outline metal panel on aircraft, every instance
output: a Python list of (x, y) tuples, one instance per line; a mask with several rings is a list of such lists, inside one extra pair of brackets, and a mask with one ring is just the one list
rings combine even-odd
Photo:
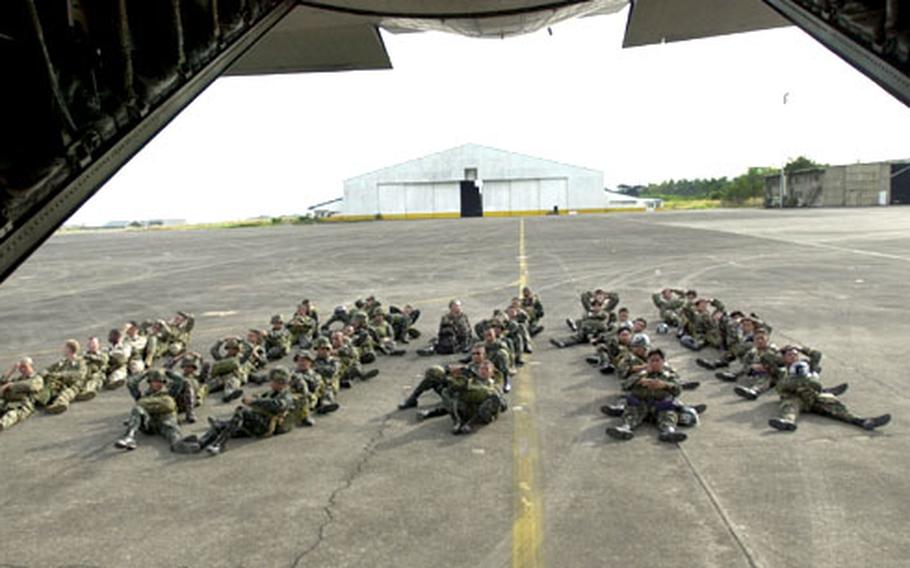
[(635, 0), (631, 8), (624, 41), (624, 47), (633, 47), (767, 29), (771, 28), (789, 26), (789, 22), (760, 0)]

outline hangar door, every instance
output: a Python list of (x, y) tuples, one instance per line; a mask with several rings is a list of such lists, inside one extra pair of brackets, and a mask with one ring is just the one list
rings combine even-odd
[(377, 185), (378, 195), (378, 213), (387, 216), (393, 216), (416, 217), (443, 214), (460, 215), (460, 184), (456, 182), (430, 183), (421, 182), (412, 183), (381, 183)]
[(566, 178), (541, 178), (537, 179), (511, 180), (489, 180), (484, 182), (483, 189), (483, 212), (551, 212), (556, 206), (561, 211), (566, 211), (568, 207), (568, 186)]

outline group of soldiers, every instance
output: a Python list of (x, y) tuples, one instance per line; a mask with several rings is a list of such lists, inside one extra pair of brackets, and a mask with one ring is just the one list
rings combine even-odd
[[(308, 299), (301, 301), (289, 319), (273, 315), (266, 330), (251, 329), (245, 335), (220, 338), (209, 350), (210, 360), (189, 349), (195, 318), (182, 310), (169, 320), (130, 322), (109, 332), (107, 346), (90, 336), (84, 351), (75, 339), (65, 341), (62, 358), (39, 373), (30, 357), (21, 358), (0, 377), (0, 431), (14, 426), (41, 408), (51, 415), (65, 412), (73, 402), (92, 400), (100, 391), (126, 387), (136, 402), (116, 447), (135, 450), (137, 432), (164, 436), (175, 452), (219, 454), (233, 437), (267, 437), (314, 424), (313, 416), (339, 410), (338, 392), (379, 375), (379, 369), (364, 369), (381, 355), (400, 356), (420, 333), (414, 326), (421, 312), (409, 305), (385, 308), (373, 295), (347, 306), (338, 306), (325, 322)], [(795, 344), (779, 348), (770, 341), (772, 327), (755, 313), (729, 312), (719, 299), (698, 296), (695, 290), (666, 289), (651, 296), (659, 312), (658, 335), (669, 335), (673, 329), (681, 345), (696, 352), (711, 347), (721, 354), (715, 359), (700, 357), (695, 362), (724, 381), (735, 382), (734, 393), (752, 401), (774, 388), (780, 396), (780, 413), (768, 423), (777, 430), (795, 431), (800, 412), (813, 412), (871, 430), (889, 423), (890, 415), (858, 417), (837, 397), (847, 390), (846, 383), (825, 389), (821, 382), (821, 352)], [(494, 421), (508, 406), (505, 398), (525, 355), (533, 352), (533, 338), (543, 330), (544, 308), (538, 296), (525, 286), (520, 295), (472, 327), (460, 301), (452, 300), (431, 342), (416, 351), (421, 356), (451, 355), (459, 358), (448, 364), (431, 366), (399, 408), (415, 408), (422, 393), (433, 390), (439, 397), (438, 405), (418, 411), (418, 420), (449, 414), (456, 435)], [(607, 428), (607, 435), (624, 441), (633, 438), (635, 429), (646, 421), (657, 423), (660, 441), (683, 442), (688, 436), (678, 428), (697, 425), (707, 405), (682, 402), (682, 391), (698, 389), (699, 381), (683, 381), (647, 334), (648, 321), (619, 306), (619, 294), (598, 289), (581, 294), (582, 318), (565, 320), (572, 334), (550, 340), (558, 349), (585, 343), (594, 349), (585, 358), (603, 374), (613, 374), (621, 381), (622, 395), (600, 410), (622, 421)], [(227, 420), (209, 418), (209, 429), (200, 436), (183, 436), (177, 418), (182, 413), (187, 423), (196, 423), (196, 409), (214, 392), (227, 404), (240, 398), (240, 405)], [(270, 386), (257, 397), (244, 392), (247, 383)], [(269, 365), (292, 355), (293, 368)]]
[(448, 312), (442, 316), (436, 336), (428, 346), (418, 351), (422, 356), (468, 354), (448, 364), (432, 366), (425, 371), (422, 379), (399, 406), (401, 410), (418, 407), (418, 400), (424, 392), (434, 391), (440, 399), (435, 406), (417, 411), (418, 420), (448, 415), (452, 418), (454, 435), (471, 433), (476, 426), (493, 422), (508, 406), (505, 394), (511, 391), (511, 380), (517, 373), (517, 367), (524, 365), (523, 356), (533, 352), (532, 337), (543, 331), (544, 308), (542, 303), (529, 287), (523, 287), (519, 297), (513, 297), (506, 308), (495, 310), (491, 317), (479, 321), (472, 327), (459, 300), (450, 301)]
[[(770, 426), (781, 431), (795, 431), (800, 412), (812, 412), (871, 430), (887, 424), (891, 418), (888, 414), (872, 417), (858, 417), (837, 397), (848, 389), (847, 383), (825, 389), (820, 379), (822, 354), (815, 349), (791, 344), (780, 349), (770, 341), (771, 326), (756, 314), (739, 311), (727, 312), (724, 303), (715, 298), (700, 297), (696, 291), (667, 288), (651, 296), (659, 312), (658, 335), (669, 335), (673, 328), (680, 345), (695, 352), (711, 347), (721, 354), (715, 359), (698, 357), (695, 362), (703, 368), (716, 371), (717, 379), (737, 383), (733, 392), (752, 401), (774, 388), (780, 396), (780, 413), (768, 421)], [(646, 421), (656, 423), (661, 441), (680, 442), (688, 437), (677, 428), (699, 424), (699, 415), (707, 409), (705, 404), (689, 405), (681, 400), (682, 391), (698, 389), (699, 381), (684, 381), (668, 362), (664, 350), (654, 347), (646, 331), (648, 323), (643, 317), (632, 318), (626, 308), (619, 307), (618, 293), (598, 289), (582, 293), (583, 317), (565, 320), (573, 334), (550, 340), (558, 349), (580, 344), (592, 345), (596, 350), (585, 359), (605, 374), (615, 374), (621, 381), (622, 394), (615, 402), (601, 407), (602, 413), (621, 418), (621, 423), (607, 428), (607, 435), (622, 440), (632, 439), (636, 428)]]
[[(210, 349), (211, 361), (188, 349), (195, 321), (192, 315), (181, 311), (170, 321), (161, 320), (139, 324), (132, 322), (109, 333), (109, 345), (101, 349), (97, 338), (91, 338), (84, 353), (75, 339), (66, 341), (63, 359), (38, 374), (30, 357), (21, 358), (0, 380), (0, 427), (9, 428), (43, 407), (48, 413), (63, 413), (72, 401), (90, 400), (102, 388), (114, 389), (125, 385), (136, 402), (126, 423), (127, 431), (115, 444), (120, 449), (135, 450), (137, 432), (164, 436), (175, 452), (194, 453), (204, 449), (213, 454), (221, 453), (230, 438), (242, 436), (264, 437), (288, 431), (297, 425), (313, 426), (313, 415), (334, 412), (340, 408), (336, 398), (340, 389), (350, 388), (356, 380), (366, 381), (380, 374), (377, 369), (364, 370), (364, 366), (376, 361), (377, 354), (404, 355), (398, 345), (420, 335), (413, 325), (421, 313), (410, 306), (385, 308), (374, 296), (354, 302), (354, 308), (338, 307), (330, 319), (320, 324), (318, 310), (305, 298), (286, 323), (280, 315), (271, 317), (268, 330), (250, 329), (244, 337), (231, 336), (220, 339)], [(183, 436), (177, 416), (184, 413), (187, 424), (196, 422), (196, 411), (211, 393), (219, 393), (226, 404), (241, 398), (241, 404), (227, 420), (210, 419), (210, 429), (201, 436)], [(258, 396), (244, 395), (246, 383), (269, 384), (270, 388)], [(278, 366), (267, 370), (266, 365), (290, 355), (293, 350), (294, 369)]]
[(70, 339), (63, 344), (63, 358), (49, 366), (42, 372), (36, 371), (33, 359), (25, 356), (11, 366), (0, 378), (0, 432), (23, 421), (33, 414), (38, 407), (50, 414), (60, 414), (66, 411), (72, 403), (91, 400), (102, 390), (113, 390), (126, 385), (130, 378), (140, 374), (160, 359), (173, 360), (186, 350), (195, 322), (191, 314), (179, 311), (170, 321), (160, 320), (142, 322), (130, 321), (122, 328), (112, 329), (108, 335), (108, 344), (103, 347), (98, 337), (89, 337), (84, 352), (78, 340)]
[(772, 327), (753, 312), (748, 314), (737, 310), (727, 312), (723, 302), (714, 298), (699, 297), (695, 290), (680, 290), (667, 288), (651, 297), (660, 313), (665, 332), (674, 326), (677, 330), (676, 335), (683, 346), (694, 351), (699, 351), (706, 347), (712, 347), (721, 353), (715, 361), (700, 357), (695, 360), (698, 365), (709, 370), (735, 368), (733, 371), (716, 371), (716, 377), (724, 381), (737, 383), (733, 392), (746, 399), (753, 400), (775, 388), (780, 398), (779, 414), (769, 420), (769, 425), (777, 430), (790, 431), (796, 430), (798, 416), (804, 412), (819, 414), (869, 430), (873, 430), (888, 423), (892, 417), (888, 414), (872, 417), (858, 417), (838, 397), (848, 389), (847, 383), (825, 388), (820, 380), (822, 352), (805, 346), (790, 344), (780, 347), (771, 342)]

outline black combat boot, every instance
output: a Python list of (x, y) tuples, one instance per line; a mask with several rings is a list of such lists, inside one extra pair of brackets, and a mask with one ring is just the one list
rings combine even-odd
[(332, 396), (326, 395), (321, 398), (317, 403), (316, 412), (320, 414), (325, 414), (337, 411), (341, 406), (336, 402)]
[(672, 426), (661, 429), (659, 436), (659, 440), (663, 442), (672, 443), (679, 443), (685, 441), (687, 438), (687, 434), (680, 432)]
[(734, 390), (735, 394), (741, 397), (753, 401), (758, 399), (759, 393), (753, 389), (741, 385), (737, 385)]
[(555, 338), (551, 338), (550, 341), (551, 344), (558, 348), (562, 348), (566, 347), (565, 343), (562, 341)]
[(769, 420), (769, 425), (774, 428), (781, 431), (794, 431), (797, 429), (797, 425), (795, 422), (785, 419), (776, 417)]
[(599, 368), (600, 373), (605, 375), (612, 374), (615, 372), (615, 367), (610, 363), (606, 363)]
[(379, 375), (380, 371), (379, 369), (372, 369), (360, 374), (359, 378), (363, 381), (371, 379)]
[(723, 381), (728, 382), (732, 382), (736, 381), (738, 377), (735, 373), (729, 372), (715, 372), (715, 377)]
[(594, 354), (590, 355), (589, 355), (585, 357), (586, 362), (592, 365), (596, 365), (600, 364), (601, 360), (601, 359), (598, 355)]
[(618, 404), (614, 404), (604, 405), (600, 407), (601, 412), (606, 415), (612, 417), (621, 417), (624, 412), (625, 408), (625, 404)]
[(135, 438), (135, 436), (138, 428), (130, 427), (126, 432), (123, 438), (120, 439), (115, 442), (115, 447), (122, 449), (128, 450), (132, 450), (136, 449), (137, 445)]
[(606, 434), (615, 439), (624, 441), (631, 440), (634, 436), (633, 430), (627, 425), (624, 424), (619, 426), (611, 426), (606, 429)]
[(683, 390), (693, 390), (697, 389), (700, 385), (700, 381), (685, 381), (680, 384), (680, 388)]
[(224, 394), (222, 397), (222, 401), (226, 403), (232, 402), (232, 401), (242, 397), (244, 393), (243, 389), (238, 388)]
[(315, 426), (315, 421), (313, 421), (313, 419), (308, 416), (306, 416), (300, 420), (300, 425), (306, 427), (311, 427)]
[(853, 423), (866, 430), (870, 431), (889, 423), (891, 419), (891, 414), (885, 414), (877, 417), (857, 419)]
[(205, 446), (205, 450), (211, 455), (218, 455), (227, 450), (227, 443), (239, 430), (243, 423), (242, 409), (237, 409), (232, 417), (217, 434), (213, 441)]
[(696, 364), (705, 369), (710, 370), (715, 370), (717, 367), (715, 363), (700, 357), (695, 360)]
[(418, 421), (444, 416), (448, 414), (448, 412), (445, 408), (441, 406), (437, 406), (437, 407), (430, 409), (418, 411), (417, 416)]
[(529, 330), (529, 333), (531, 337), (535, 337), (545, 329), (543, 325), (536, 325)]
[(410, 395), (400, 403), (398, 405), (398, 409), (402, 410), (410, 408), (416, 408), (418, 405), (418, 401), (419, 393), (413, 393)]
[(568, 317), (565, 321), (567, 325), (573, 332), (577, 332), (578, 330), (576, 322), (572, 319)]

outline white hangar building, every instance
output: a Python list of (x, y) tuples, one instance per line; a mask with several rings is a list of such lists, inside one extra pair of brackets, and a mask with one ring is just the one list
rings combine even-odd
[[(330, 218), (340, 220), (446, 218), (490, 216), (508, 216), (605, 212), (610, 210), (609, 198), (604, 190), (602, 172), (475, 144), (461, 146), (372, 172), (345, 181), (342, 214)], [(631, 209), (627, 204), (622, 209)]]

